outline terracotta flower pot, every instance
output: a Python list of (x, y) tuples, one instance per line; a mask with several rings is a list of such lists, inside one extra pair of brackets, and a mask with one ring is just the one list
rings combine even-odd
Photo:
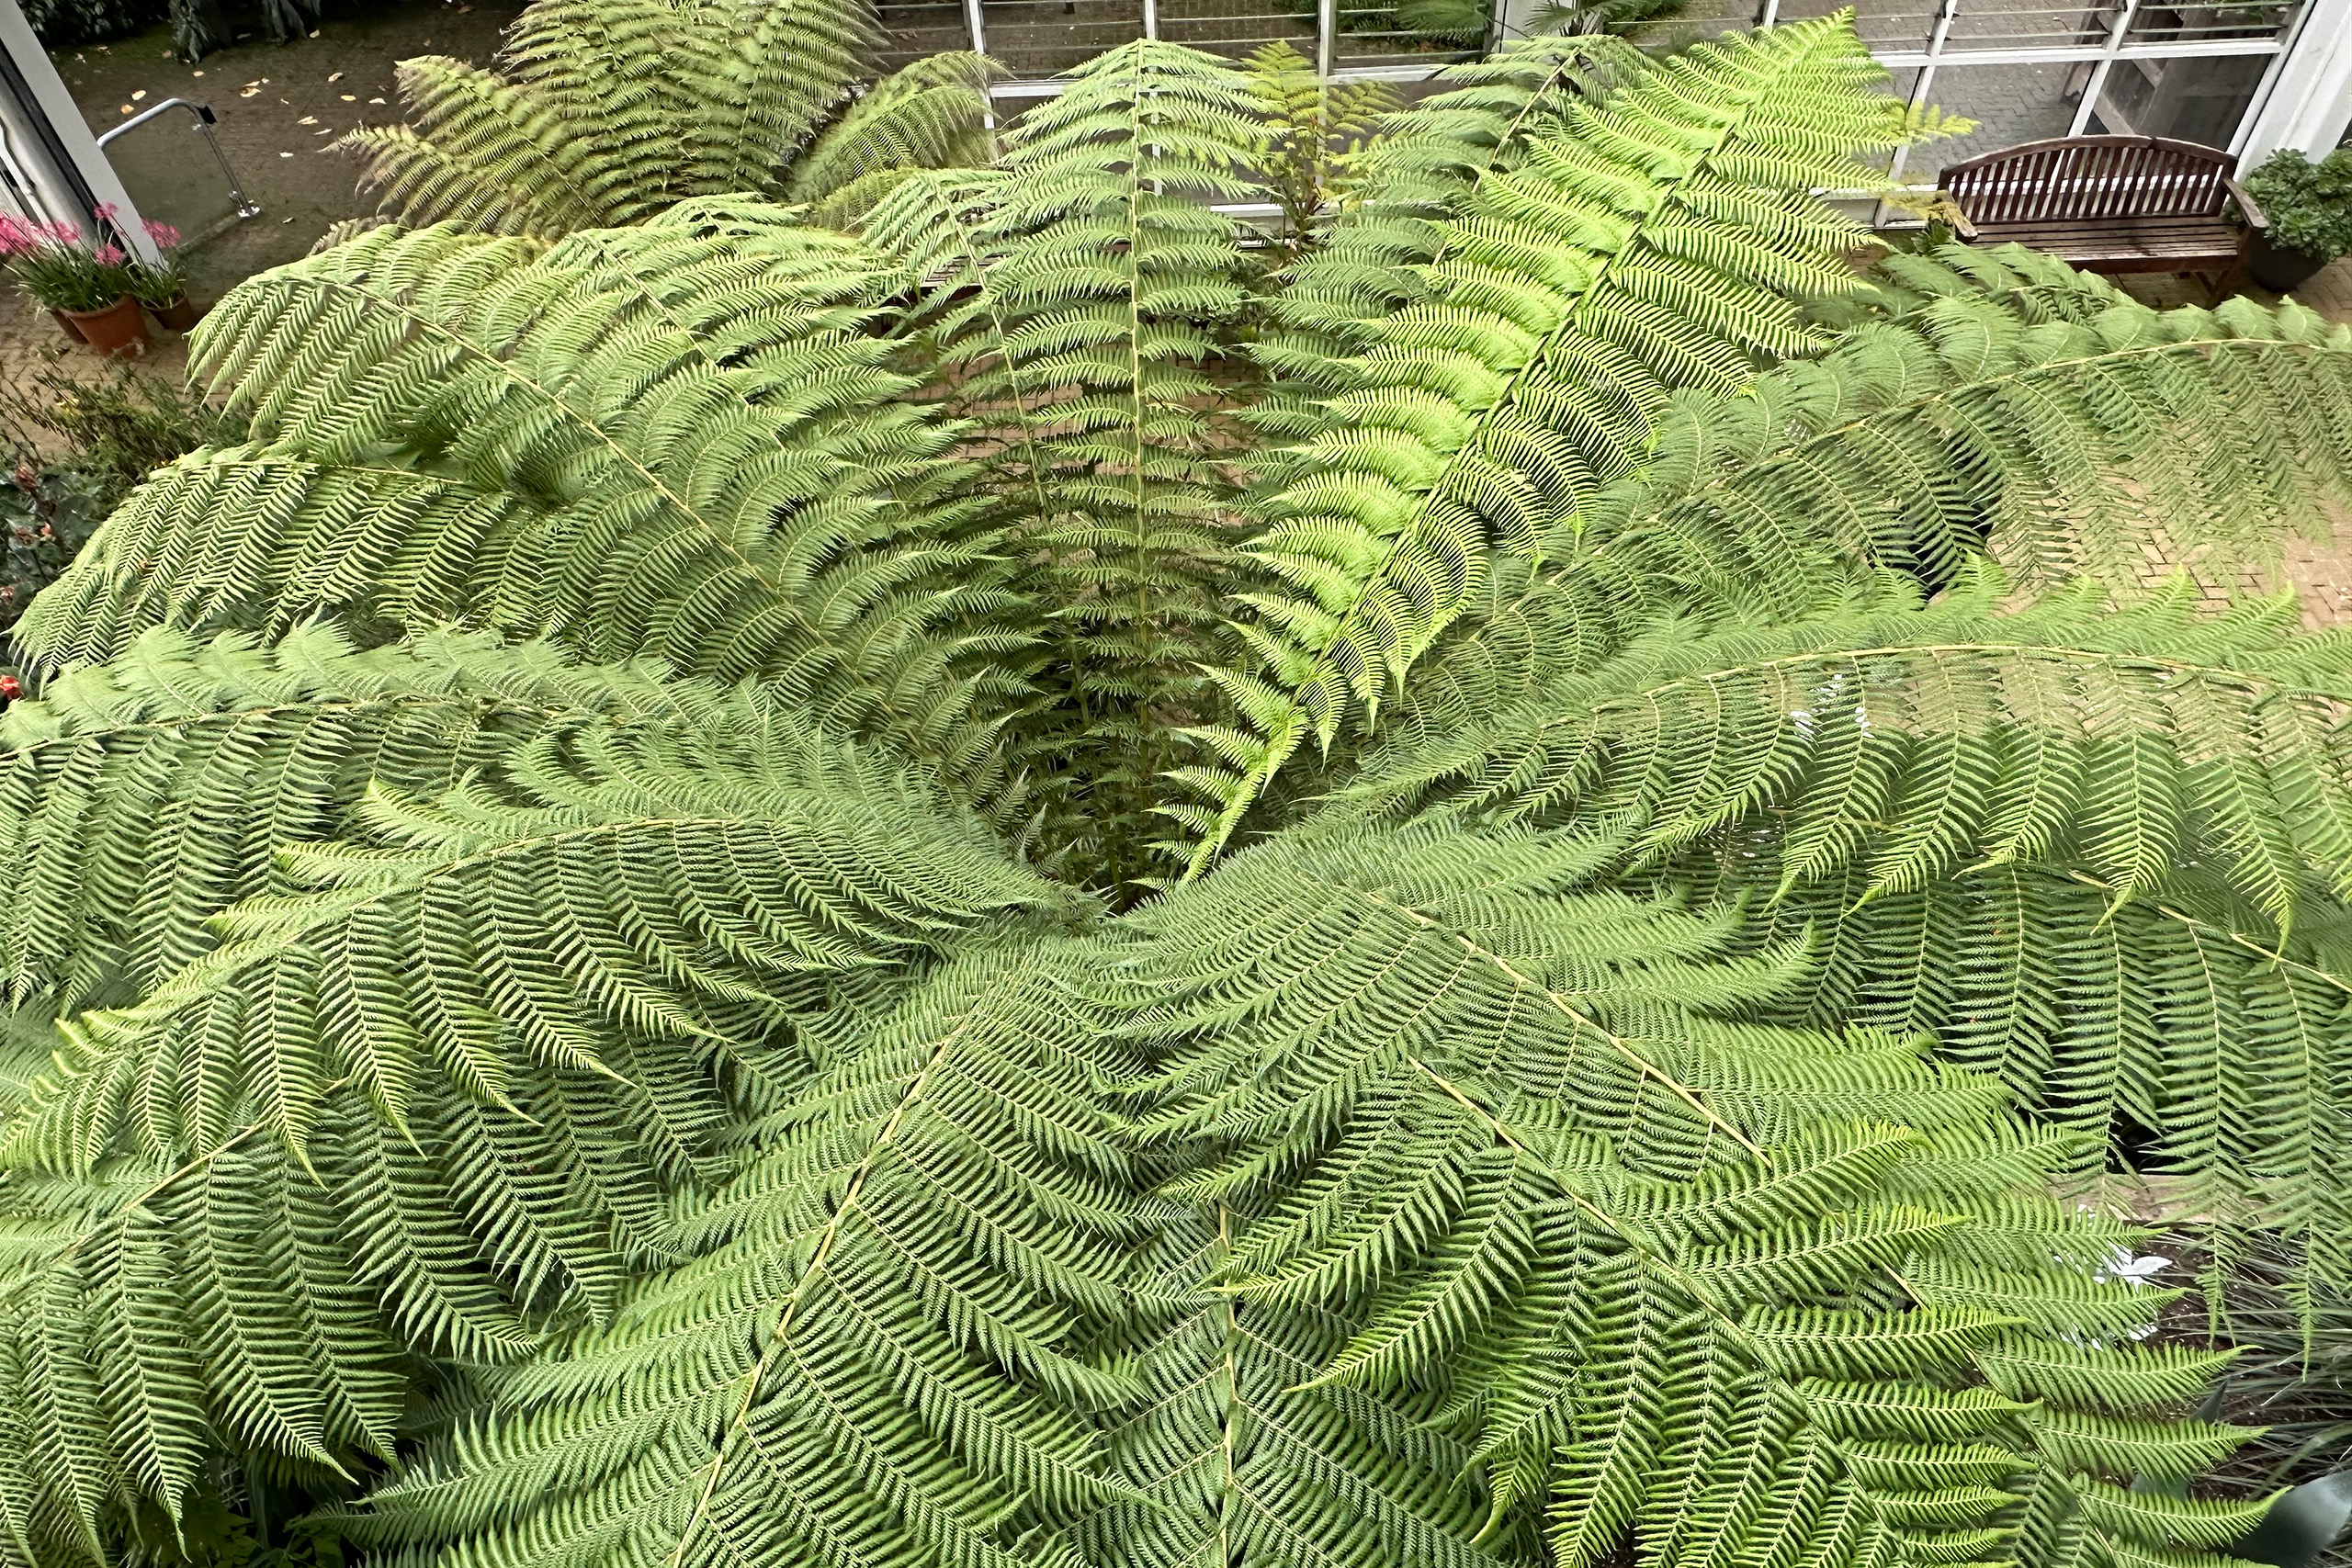
[(108, 357), (124, 357), (142, 352), (150, 342), (142, 309), (135, 298), (126, 294), (110, 305), (98, 310), (60, 312), (71, 320), (93, 350)]
[(203, 313), (184, 291), (167, 304), (158, 306), (151, 303), (145, 308), (163, 327), (185, 333), (196, 325)]
[(62, 333), (71, 341), (77, 344), (86, 343), (86, 339), (70, 313), (60, 310), (51, 309), (49, 312)]

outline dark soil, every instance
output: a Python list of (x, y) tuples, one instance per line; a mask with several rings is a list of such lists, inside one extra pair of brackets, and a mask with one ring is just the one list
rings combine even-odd
[[(110, 43), (55, 49), (51, 56), (95, 131), (103, 133), (142, 108), (175, 96), (211, 106), (222, 150), (261, 214), (191, 242), (185, 254), (194, 296), (207, 304), (245, 276), (304, 255), (333, 222), (370, 213), (374, 203), (356, 190), (356, 166), (349, 155), (326, 150), (341, 133), (360, 126), (397, 123), (401, 117), (392, 68), (398, 60), (429, 52), (490, 64), (505, 28), (522, 9), (521, 0), (401, 0), (343, 16), (333, 9), (315, 35), (280, 46), (254, 37), (191, 64), (172, 58), (167, 30), (161, 28)], [(219, 201), (220, 176), (191, 131), (168, 143), (160, 126), (142, 128), (109, 150), (138, 201), (167, 207), (175, 180), (201, 188), (205, 201)]]

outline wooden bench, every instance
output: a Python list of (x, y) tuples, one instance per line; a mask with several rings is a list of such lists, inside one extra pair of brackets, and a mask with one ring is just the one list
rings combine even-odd
[[(1945, 167), (1938, 183), (1957, 211), (1954, 222), (1961, 238), (1972, 243), (2018, 243), (2098, 273), (2158, 272), (2199, 274), (2216, 294), (2241, 276), (2248, 251), (2267, 220), (2234, 178), (2237, 158), (2225, 151), (2188, 141), (2149, 137), (2088, 136), (2034, 141), (1994, 152)], [(2226, 216), (2233, 203), (2243, 219), (2242, 226)]]

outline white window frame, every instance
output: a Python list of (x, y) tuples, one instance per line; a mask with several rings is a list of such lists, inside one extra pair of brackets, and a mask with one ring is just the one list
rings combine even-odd
[[(1890, 70), (1917, 69), (1909, 102), (1915, 109), (1932, 102), (1935, 79), (1940, 68), (2012, 64), (2092, 64), (2092, 70), (2066, 134), (2083, 136), (2118, 61), (2267, 57), (2269, 62), (2233, 131), (2228, 151), (2240, 152), (2277, 83), (2282, 64), (2322, 0), (2300, 0), (2287, 20), (2269, 38), (2180, 41), (2126, 42), (2143, 0), (2119, 0), (2103, 41), (2091, 44), (1976, 48), (1950, 42), (1951, 27), (1967, 0), (1938, 0), (1925, 50), (1871, 50), (1872, 58)], [(1782, 0), (1758, 0), (1757, 25), (1777, 23)], [(1900, 183), (1909, 149), (1898, 148), (1890, 173)]]

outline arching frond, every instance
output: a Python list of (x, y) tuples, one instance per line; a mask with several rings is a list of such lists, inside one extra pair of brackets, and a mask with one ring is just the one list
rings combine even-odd
[(855, 76), (876, 28), (866, 0), (535, 0), (521, 16), (494, 71), (433, 55), (401, 62), (398, 76), (409, 123), (353, 132), (339, 144), (356, 152), (385, 215), (413, 227), (451, 220), (487, 231), (555, 239), (577, 230), (642, 221), (684, 197), (781, 194), (786, 164)]
[[(1293, 832), (1123, 920), (1122, 971), (1158, 1004), (1147, 1027), (1166, 1056), (1156, 1135), (1209, 1157), (1173, 1190), (1221, 1207), (1220, 1244), (1202, 1258), (1225, 1294), (1226, 1328), (1196, 1355), (1198, 1388), (1156, 1405), (1139, 1458), (1188, 1466), (1151, 1476), (1162, 1512), (1114, 1512), (1143, 1547), (1106, 1536), (1101, 1560), (1197, 1561), (1223, 1542), (1259, 1562), (1306, 1562), (1333, 1548), (1391, 1562), (1466, 1562), (1482, 1553), (1589, 1565), (1629, 1549), (1638, 1563), (1787, 1559), (1862, 1563), (1907, 1553), (2050, 1561), (2051, 1543), (2016, 1540), (2019, 1492), (2075, 1500), (2099, 1551), (2205, 1546), (2260, 1510), (2121, 1504), (2134, 1450), (2100, 1423), (2178, 1401), (2216, 1359), (2116, 1345), (2157, 1303), (2096, 1272), (2130, 1232), (2064, 1209), (2044, 1190), (2061, 1143), (1986, 1124), (1987, 1082), (1927, 1065), (1894, 1036), (1807, 1034), (1738, 1021), (1753, 1001), (1800, 988), (1808, 967), (1796, 947), (1728, 957), (1736, 920), (1583, 887), (1611, 846), (1574, 836), (1469, 830), (1430, 822)], [(1251, 1383), (1248, 1368), (1322, 1324), (1345, 1336), (1286, 1392)], [(1385, 1402), (1398, 1406), (1377, 1467), (1351, 1472), (1357, 1434)], [(1461, 1479), (1406, 1491), (1430, 1462)]]
[(689, 204), (640, 229), (588, 231), (544, 253), (530, 242), (390, 228), (240, 286), (206, 320), (198, 362), (252, 425), (247, 446), (194, 453), (137, 491), (17, 633), (20, 644), (51, 662), (106, 656), (148, 625), (268, 629), (330, 611), (362, 627), (470, 615), (521, 635), (551, 635), (597, 660), (654, 654), (688, 671), (762, 674), (844, 728), (881, 730), (938, 758), (978, 755), (990, 743), (970, 711), (976, 690), (956, 671), (959, 607), (990, 603), (969, 573), (979, 547), (937, 537), (936, 525), (963, 514), (944, 433), (888, 399), (909, 387), (863, 325), (878, 264), (851, 239), (792, 226), (775, 209)]
[(580, 1333), (492, 1382), (490, 1406), (369, 1501), (351, 1528), (372, 1545), (452, 1546), (448, 1561), (629, 1564), (951, 1562), (972, 1565), (1072, 1562), (1066, 1532), (1119, 1490), (1101, 1474), (1088, 1415), (1131, 1397), (1133, 1375), (1090, 1354), (1089, 1339), (1128, 1311), (1121, 1258), (1151, 1211), (1122, 1190), (1126, 1154), (1092, 1087), (1103, 1062), (1098, 1023), (1057, 980), (1054, 950), (1032, 944), (971, 955), (910, 989), (900, 1006), (839, 1046), (834, 1065), (760, 1134), (761, 1146), (732, 1187), (682, 1209), (678, 1225), (695, 1259), (639, 1286), (610, 1325)]
[(1258, 597), (1250, 640), (1273, 685), (1237, 673), (1224, 682), (1251, 729), (1222, 740), (1228, 768), (1193, 775), (1209, 803), (1178, 814), (1197, 837), (1191, 865), (1195, 874), (1234, 830), (1270, 777), (1311, 734), (1328, 744), (1351, 704), (1371, 708), (1470, 601), (1490, 545), (1532, 554), (1553, 522), (1573, 516), (1600, 487), (1632, 468), (1673, 390), (1736, 390), (1761, 356), (1786, 357), (1823, 347), (1791, 296), (1853, 288), (1840, 256), (1863, 236), (1812, 197), (1813, 189), (1869, 183), (1854, 152), (1903, 139), (1902, 111), (1891, 99), (1861, 90), (1877, 72), (1841, 22), (1796, 24), (1679, 55), (1599, 105), (1569, 105), (1556, 131), (1534, 138), (1520, 168), (1486, 176), (1442, 231), (1413, 299), (1369, 315), (1346, 335), (1353, 351), (1318, 430), (1283, 457), (1252, 553), (1283, 585)]
[(68, 1011), (154, 986), (214, 946), (209, 918), (243, 898), (287, 888), (274, 857), (290, 845), (340, 837), (369, 785), (431, 797), (538, 739), (596, 724), (726, 724), (731, 702), (718, 687), (661, 679), (655, 668), (575, 668), (549, 645), (503, 645), (489, 637), (430, 632), (410, 646), (356, 654), (333, 630), (299, 627), (266, 650), (232, 633), (201, 645), (160, 628), (142, 635), (120, 659), (51, 681), (39, 700), (12, 704), (0, 723), (0, 792), (5, 792), (6, 873), (0, 919), (9, 998)]
[(990, 79), (997, 68), (986, 58), (967, 53), (944, 53), (916, 60), (856, 98), (836, 121), (825, 129), (794, 164), (782, 189), (786, 200), (811, 203), (810, 220), (837, 228), (849, 229), (911, 171), (983, 164), (992, 151)]
[(707, 1069), (752, 1051), (795, 1016), (821, 1006), (837, 975), (915, 958), (981, 923), (1061, 903), (1054, 886), (1010, 864), (994, 840), (906, 767), (824, 739), (780, 705), (749, 694), (695, 725), (552, 728), (513, 750), (494, 775), (469, 777), (431, 800), (374, 785), (352, 810), (360, 840), (282, 851), (289, 894), (248, 899), (211, 922), (225, 939), (129, 1009), (82, 1014), (52, 1082), (26, 1106), (13, 1139), (54, 1163), (94, 1160), (125, 1123), (153, 1154), (214, 1146), (251, 1121), (301, 1156), (318, 1108), (337, 1086), (355, 1084), (396, 1128), (418, 1083), (432, 1078), (493, 1105), (529, 1060), (627, 1083), (629, 1057), (650, 1051)]
[(1366, 798), (1414, 798), (1435, 787), (1478, 809), (1631, 822), (1642, 851), (1662, 853), (1768, 812), (1778, 833), (1784, 886), (1862, 864), (1879, 892), (1905, 891), (1981, 862), (2078, 860), (2128, 897), (2160, 894), (2177, 869), (2199, 864), (2227, 877), (2275, 919), (2290, 919), (2308, 881), (2352, 894), (2352, 737), (2343, 716), (2352, 677), (2341, 639), (2292, 637), (2289, 607), (2274, 602), (2200, 621), (2177, 595), (2117, 614), (2086, 592), (2009, 616), (1984, 613), (1997, 582), (1951, 610), (1841, 616), (1698, 639), (1668, 628), (1589, 675), (1574, 676), (1439, 743), (1398, 746), (1354, 788)]
[(871, 213), (864, 231), (922, 281), (905, 326), (935, 354), (953, 411), (975, 422), (993, 447), (981, 470), (1012, 548), (1031, 563), (1018, 581), (1057, 605), (1044, 695), (1057, 710), (1090, 716), (1083, 759), (1055, 739), (1038, 761), (1093, 780), (1086, 797), (1067, 806), (1101, 846), (1086, 858), (1124, 877), (1138, 874), (1166, 750), (1165, 728), (1120, 716), (1196, 701), (1204, 637), (1218, 620), (1212, 586), (1229, 545), (1218, 508), (1235, 491), (1222, 465), (1237, 442), (1217, 416), (1236, 361), (1205, 323), (1237, 313), (1243, 299), (1239, 225), (1211, 206), (1256, 197), (1250, 168), (1266, 138), (1249, 78), (1216, 57), (1146, 39), (1097, 57), (1011, 129), (998, 173), (981, 181), (953, 175), (909, 182)]

